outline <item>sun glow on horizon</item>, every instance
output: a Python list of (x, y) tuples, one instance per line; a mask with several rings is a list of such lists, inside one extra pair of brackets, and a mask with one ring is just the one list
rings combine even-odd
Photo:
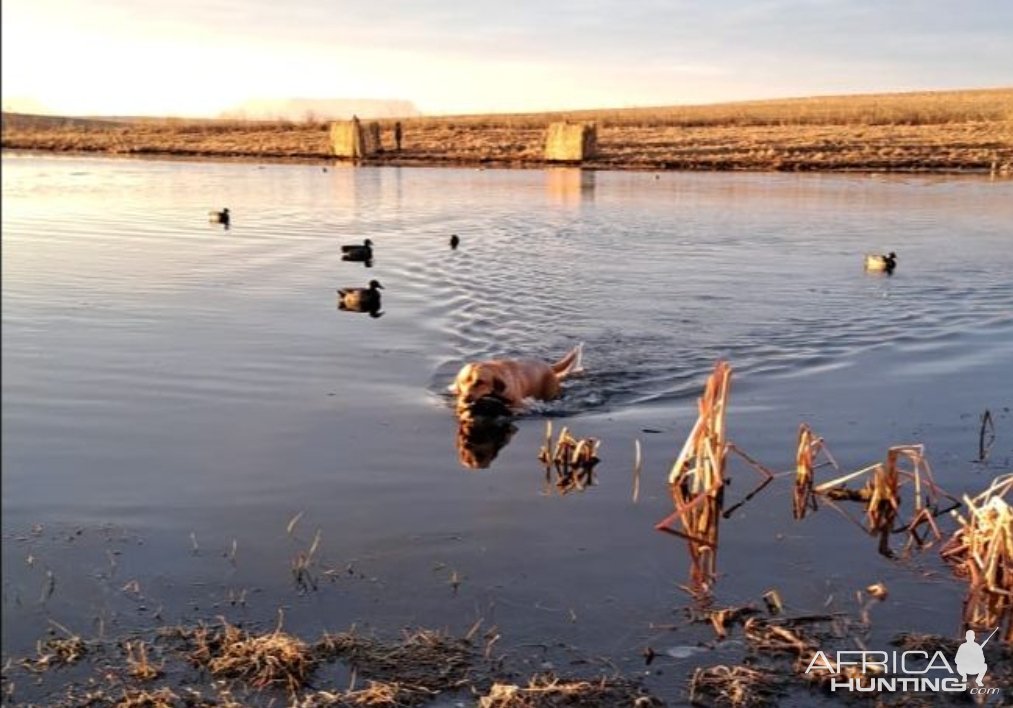
[[(148, 0), (102, 0), (86, 5), (60, 0), (10, 0), (3, 5), (3, 108), (69, 115), (137, 115), (215, 117), (253, 99), (379, 99), (412, 101), (423, 114), (514, 112), (702, 103), (818, 94), (984, 87), (1013, 83), (1000, 67), (987, 72), (970, 65), (931, 73), (923, 70), (928, 38), (908, 39), (910, 58), (902, 61), (858, 50), (874, 43), (837, 34), (825, 43), (817, 37), (800, 39), (786, 28), (787, 43), (763, 38), (763, 24), (793, 18), (815, 34), (816, 9), (856, 22), (851, 4), (838, 1), (782, 0), (771, 4), (772, 17), (744, 2), (734, 2), (723, 12), (683, 7), (676, 13), (650, 5), (623, 13), (625, 5), (604, 1), (599, 9), (521, 7), (508, 11), (482, 2), (461, 15), (448, 0), (437, 0), (421, 9), (409, 2), (394, 2), (387, 16), (374, 9), (302, 0), (283, 10), (260, 0), (210, 0), (210, 4), (181, 0), (163, 6)], [(1000, 23), (990, 21), (965, 31), (983, 56), (1004, 52)], [(656, 25), (673, 17), (682, 21), (667, 33)], [(971, 0), (967, 7), (990, 5), (984, 0)], [(834, 26), (841, 18), (829, 17), (823, 24)], [(556, 29), (551, 22), (572, 24)]]

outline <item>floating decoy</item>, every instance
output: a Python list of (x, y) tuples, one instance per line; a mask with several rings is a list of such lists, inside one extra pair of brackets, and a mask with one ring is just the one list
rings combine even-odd
[(381, 295), (379, 291), (383, 286), (376, 280), (371, 280), (368, 288), (344, 288), (337, 291), (342, 309), (360, 312), (378, 312), (381, 304)]
[(361, 244), (345, 245), (341, 246), (344, 260), (355, 261), (371, 261), (373, 256), (372, 249), (373, 242), (368, 238)]
[(230, 212), (228, 208), (225, 208), (220, 211), (209, 211), (209, 221), (212, 223), (219, 223), (228, 226), (230, 223)]
[(450, 239), (450, 245), (451, 249), (456, 250), (460, 243), (460, 239), (457, 234), (453, 234)]
[(865, 257), (865, 269), (869, 271), (884, 271), (888, 273), (892, 273), (896, 266), (897, 257), (893, 251), (886, 255), (878, 254), (867, 254)]

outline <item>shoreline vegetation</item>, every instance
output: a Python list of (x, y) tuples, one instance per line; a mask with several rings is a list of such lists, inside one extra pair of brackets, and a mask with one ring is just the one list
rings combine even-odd
[[(378, 120), (384, 152), (358, 161), (365, 165), (545, 167), (544, 144), (548, 124), (558, 121), (596, 121), (598, 128), (598, 153), (579, 165), (590, 169), (798, 171), (1013, 174), (1013, 88), (804, 98), (676, 107), (404, 118), (402, 150), (394, 151), (394, 119)], [(263, 159), (291, 161), (334, 161), (329, 139), (329, 122), (309, 118), (302, 122), (164, 118), (76, 118), (3, 113), (2, 149), (120, 155)]]

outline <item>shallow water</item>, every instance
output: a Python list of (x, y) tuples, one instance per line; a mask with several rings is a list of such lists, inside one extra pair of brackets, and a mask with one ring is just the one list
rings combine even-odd
[[(3, 155), (3, 646), (5, 654), (27, 652), (52, 618), (80, 632), (122, 630), (229, 613), (268, 623), (284, 605), (289, 626), (308, 635), (358, 622), (388, 631), (411, 624), (465, 631), (479, 618), (499, 626), (505, 645), (559, 641), (636, 670), (643, 646), (686, 645), (701, 637), (666, 629), (687, 605), (685, 544), (651, 529), (671, 509), (662, 481), (692, 422), (695, 399), (715, 358), (726, 357), (736, 369), (729, 423), (735, 442), (773, 469), (791, 469), (798, 422), (810, 420), (846, 469), (867, 465), (893, 443), (925, 442), (939, 483), (956, 494), (983, 488), (1013, 455), (1013, 182), (975, 179), (856, 176), (613, 173), (328, 167)], [(748, 602), (775, 585), (793, 609), (854, 608), (854, 590), (885, 579), (893, 592), (878, 614), (885, 637), (901, 628), (954, 634), (959, 629), (961, 588), (931, 550), (901, 563), (875, 555), (875, 541), (829, 510), (798, 524), (790, 519), (790, 488), (779, 480), (723, 525), (716, 602)], [(569, 383), (564, 397), (515, 422), (516, 431), (485, 470), (462, 467), (445, 387), (463, 361), (492, 355), (556, 357), (583, 340), (586, 375)], [(547, 488), (535, 458), (547, 418), (603, 440), (597, 486), (564, 497)], [(335, 288), (383, 282), (383, 317), (338, 311)], [(289, 564), (320, 530), (316, 591), (294, 586)], [(988, 465), (976, 465), (978, 417), (986, 407), (996, 416), (997, 440)], [(863, 274), (865, 250), (896, 250), (899, 264), (893, 276)], [(374, 240), (374, 267), (341, 261), (340, 244)], [(656, 688), (677, 695), (690, 660), (670, 660)], [(641, 502), (630, 502), (633, 442), (645, 444)], [(231, 208), (231, 229), (207, 223), (207, 210)], [(744, 494), (752, 483), (748, 469), (738, 470), (733, 489)], [(247, 589), (245, 607), (228, 603)], [(142, 593), (122, 590), (135, 579)]]

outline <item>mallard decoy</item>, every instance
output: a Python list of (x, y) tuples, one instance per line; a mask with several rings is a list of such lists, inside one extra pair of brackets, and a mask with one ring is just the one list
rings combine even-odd
[(360, 245), (356, 244), (350, 245), (345, 245), (341, 246), (344, 260), (364, 261), (368, 261), (372, 260), (372, 241), (368, 238)]
[(212, 223), (219, 223), (229, 227), (230, 221), (230, 212), (228, 208), (224, 208), (220, 211), (209, 211), (209, 221)]
[(867, 254), (865, 257), (865, 269), (869, 271), (884, 271), (888, 273), (892, 273), (896, 266), (897, 257), (893, 251), (886, 255), (876, 254)]
[(371, 280), (368, 288), (344, 288), (337, 291), (341, 304), (345, 309), (363, 312), (375, 311), (379, 310), (381, 299), (379, 290), (384, 288), (377, 280)]
[(456, 250), (460, 243), (460, 239), (457, 234), (453, 234), (449, 241), (451, 249)]

